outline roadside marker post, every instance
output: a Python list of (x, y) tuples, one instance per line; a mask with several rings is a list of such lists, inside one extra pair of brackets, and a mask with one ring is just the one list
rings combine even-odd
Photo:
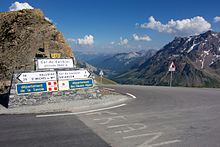
[(175, 72), (176, 68), (176, 67), (173, 61), (172, 62), (169, 67), (169, 71), (171, 72), (170, 83), (170, 87), (172, 87), (172, 82), (173, 76), (173, 72)]
[(101, 77), (101, 85), (102, 83), (103, 76), (104, 74), (102, 70), (101, 70), (99, 74)]

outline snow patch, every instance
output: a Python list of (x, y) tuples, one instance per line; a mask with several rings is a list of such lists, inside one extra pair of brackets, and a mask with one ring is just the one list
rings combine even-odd
[(195, 43), (197, 44), (194, 44), (189, 48), (190, 49), (186, 52), (189, 53), (194, 49), (194, 47), (198, 45), (200, 43)]
[(175, 57), (179, 57), (181, 55), (177, 54), (175, 54), (171, 56)]
[(210, 67), (213, 63), (214, 65), (214, 61), (213, 61), (209, 64)]
[(214, 33), (211, 34), (211, 35), (217, 38), (218, 36), (218, 34)]
[(205, 68), (204, 67), (204, 64), (206, 56), (208, 56), (210, 51), (209, 49), (208, 51), (203, 51), (204, 53), (205, 54), (201, 54), (202, 59), (201, 62), (201, 69)]
[(204, 60), (205, 62), (204, 58), (201, 63), (202, 65), (201, 64), (201, 69), (205, 68), (204, 67)]
[(191, 41), (192, 39), (192, 37), (189, 37), (185, 43), (187, 43)]
[(129, 53), (126, 57), (125, 55), (125, 59), (129, 59), (134, 58), (139, 56), (136, 52), (133, 52)]
[(206, 51), (204, 51), (205, 56), (206, 55), (209, 55), (210, 50)]
[(214, 57), (219, 58), (220, 58), (220, 55), (213, 55)]

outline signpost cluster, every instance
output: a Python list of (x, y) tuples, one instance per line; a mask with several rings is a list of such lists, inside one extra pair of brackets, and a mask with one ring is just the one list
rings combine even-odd
[(24, 72), (20, 74), (17, 78), (20, 82), (16, 84), (16, 88), (17, 94), (25, 94), (43, 92), (47, 92), (60, 91), (76, 89), (91, 88), (93, 87), (93, 81), (90, 77), (90, 73), (85, 69), (77, 69), (74, 67), (73, 60), (71, 59), (63, 59), (52, 58), (48, 59), (37, 59), (36, 62), (36, 71), (32, 72)]

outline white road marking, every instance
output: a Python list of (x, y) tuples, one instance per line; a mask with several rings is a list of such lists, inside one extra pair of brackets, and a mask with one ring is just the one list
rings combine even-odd
[[(157, 133), (153, 133), (141, 134), (135, 135), (123, 137), (123, 139), (128, 139), (141, 137), (146, 136), (155, 136), (153, 138), (154, 140), (161, 136), (163, 133), (161, 132), (155, 132)], [(150, 141), (152, 140), (151, 138)]]
[(99, 121), (103, 120), (103, 122), (98, 123), (104, 125), (107, 124), (108, 124), (113, 121), (117, 119), (120, 119), (127, 120), (125, 116), (114, 116), (112, 117), (104, 118), (92, 119), (95, 121)]
[(101, 111), (103, 112), (94, 112), (86, 114), (86, 115), (90, 116), (91, 115), (101, 115), (106, 114), (113, 115), (117, 115), (118, 113), (106, 111)]
[(115, 91), (115, 89), (109, 88), (103, 88), (106, 90)]
[(133, 95), (129, 93), (126, 93), (127, 95), (135, 99), (136, 99), (136, 96)]
[(146, 129), (148, 127), (144, 124), (140, 123), (134, 123), (130, 124), (126, 124), (118, 125), (110, 126), (106, 127), (109, 129), (120, 128), (125, 128), (123, 130), (115, 131), (116, 134), (121, 133), (127, 133), (133, 131)]
[(151, 132), (153, 133), (141, 134), (135, 135), (123, 137), (123, 139), (128, 139), (141, 137), (146, 136), (151, 136), (153, 137), (147, 140), (142, 144), (137, 147), (153, 147), (165, 145), (170, 144), (181, 142), (181, 140), (172, 140), (159, 143), (151, 144), (151, 143), (157, 139), (161, 136), (162, 136), (163, 132)]
[(155, 147), (165, 145), (176, 143), (178, 143), (182, 141), (180, 140), (171, 140), (173, 141), (168, 141), (155, 144), (150, 145), (147, 147)]
[(40, 115), (36, 115), (37, 118), (45, 117), (49, 117), (62, 116), (74, 115), (83, 114), (95, 112), (106, 110), (117, 108), (127, 105), (123, 103), (123, 104), (118, 105), (104, 108), (97, 109), (85, 111), (79, 112), (65, 113), (51, 114)]

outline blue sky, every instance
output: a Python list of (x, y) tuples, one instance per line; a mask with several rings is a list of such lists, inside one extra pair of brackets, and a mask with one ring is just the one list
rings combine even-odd
[[(45, 16), (49, 18), (64, 35), (66, 39), (75, 51), (90, 52), (123, 52), (140, 50), (145, 49), (159, 49), (170, 41), (176, 36), (187, 36), (201, 33), (211, 29), (220, 32), (220, 13), (219, 8), (220, 4), (220, 0), (211, 0), (207, 1), (199, 0), (180, 0), (182, 1), (174, 0), (49, 0), (16, 0), (21, 4), (27, 3), (34, 8), (39, 8), (44, 12)], [(0, 0), (0, 11), (9, 11), (9, 7), (17, 1), (11, 0)], [(15, 6), (17, 9), (18, 5)]]

